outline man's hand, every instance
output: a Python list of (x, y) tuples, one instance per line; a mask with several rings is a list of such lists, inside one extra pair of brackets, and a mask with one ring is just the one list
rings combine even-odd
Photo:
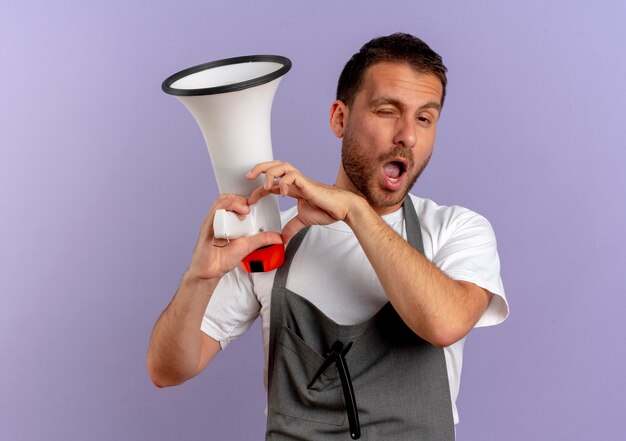
[(298, 231), (307, 226), (314, 225), (325, 225), (339, 221), (345, 221), (350, 215), (350, 210), (363, 199), (353, 193), (331, 186), (321, 184), (306, 177), (291, 164), (279, 161), (272, 161), (259, 164), (252, 168), (247, 177), (253, 180), (261, 174), (265, 174), (264, 185), (256, 189), (250, 196), (247, 201), (251, 206), (268, 194), (278, 194), (295, 198), (298, 202), (298, 214), (284, 226), (282, 233), (283, 239), (286, 244)]
[(216, 210), (223, 209), (237, 213), (241, 219), (251, 211), (245, 197), (232, 194), (222, 194), (216, 200), (204, 222), (193, 254), (191, 264), (188, 271), (189, 276), (200, 280), (213, 279), (218, 279), (228, 272), (235, 268), (244, 257), (260, 247), (268, 245), (282, 243), (282, 237), (276, 232), (265, 232), (252, 236), (239, 238), (228, 241), (223, 239), (214, 239), (213, 222)]
[(185, 274), (178, 290), (171, 302), (157, 321), (151, 337), (147, 359), (147, 368), (154, 383), (160, 387), (176, 385), (181, 383), (201, 372), (220, 349), (220, 344), (200, 330), (202, 318), (212, 295), (221, 277), (237, 266), (244, 257), (256, 249), (266, 245), (282, 243), (281, 235), (276, 232), (265, 232), (249, 237), (242, 237), (230, 241), (214, 239), (213, 224), (214, 216), (217, 209), (224, 209), (237, 213), (241, 218), (250, 212), (245, 196), (223, 194), (216, 200), (204, 222), (192, 258), (191, 265)]

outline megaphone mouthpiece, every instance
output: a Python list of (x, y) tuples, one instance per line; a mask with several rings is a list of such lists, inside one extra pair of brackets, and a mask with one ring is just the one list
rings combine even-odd
[(291, 68), (291, 61), (284, 56), (272, 55), (250, 55), (213, 61), (188, 68), (172, 75), (162, 82), (162, 90), (167, 94), (179, 96), (195, 96), (219, 94), (238, 91), (262, 85), (285, 75)]

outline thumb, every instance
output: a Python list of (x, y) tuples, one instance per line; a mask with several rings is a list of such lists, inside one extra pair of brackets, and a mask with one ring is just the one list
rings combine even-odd
[(283, 239), (279, 233), (275, 232), (263, 232), (253, 236), (247, 237), (248, 247), (248, 253), (265, 246), (276, 244), (283, 244)]
[(282, 239), (286, 245), (291, 239), (294, 236), (303, 228), (307, 226), (300, 220), (298, 216), (296, 216), (288, 222), (284, 227), (282, 231)]

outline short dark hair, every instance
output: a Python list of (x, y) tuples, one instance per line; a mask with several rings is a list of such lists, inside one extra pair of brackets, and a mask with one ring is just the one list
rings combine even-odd
[(407, 63), (417, 72), (435, 75), (441, 81), (442, 87), (441, 105), (443, 106), (446, 92), (447, 79), (446, 75), (447, 69), (443, 63), (441, 56), (434, 51), (422, 40), (412, 35), (404, 33), (395, 33), (390, 35), (375, 38), (363, 45), (359, 51), (351, 57), (342, 71), (338, 82), (336, 98), (346, 104), (351, 105), (361, 85), (365, 71), (374, 64), (382, 62), (390, 62)]

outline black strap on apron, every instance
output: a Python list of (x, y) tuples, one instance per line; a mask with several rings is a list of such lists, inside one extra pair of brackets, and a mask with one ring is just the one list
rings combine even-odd
[[(288, 244), (284, 264), (277, 271), (272, 292), (270, 318), (270, 337), (268, 367), (268, 403), (267, 440), (346, 440), (350, 436), (367, 440), (397, 440), (454, 441), (454, 429), (446, 364), (443, 349), (432, 346), (407, 327), (389, 302), (367, 321), (347, 326), (337, 324), (309, 301), (286, 288), (291, 262), (309, 229), (302, 229)], [(423, 254), (421, 230), (410, 196), (406, 196), (404, 210), (408, 242)]]

